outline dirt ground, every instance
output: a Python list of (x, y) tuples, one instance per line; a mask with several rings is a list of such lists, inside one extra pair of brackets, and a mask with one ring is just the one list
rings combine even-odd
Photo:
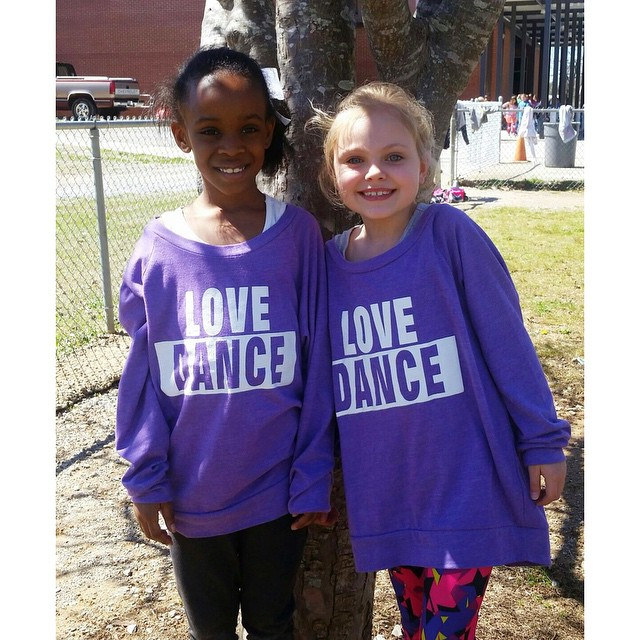
[[(185, 615), (175, 587), (167, 549), (144, 539), (139, 532), (120, 479), (126, 467), (115, 453), (113, 433), (117, 392), (116, 388), (82, 400), (56, 417), (56, 640), (112, 640), (124, 638), (183, 640), (187, 637)], [(559, 415), (571, 421), (573, 436), (567, 452), (569, 472), (564, 497), (546, 509), (551, 529), (553, 565), (550, 570), (496, 568), (489, 584), (478, 627), (478, 639), (487, 640), (577, 640), (583, 638), (583, 389), (574, 389), (568, 394), (553, 388)], [(499, 206), (534, 206), (558, 209), (584, 206), (582, 192), (511, 192), (468, 189), (470, 201), (461, 206), (471, 212), (478, 207)], [(386, 573), (377, 576), (372, 639), (387, 640), (397, 636), (399, 617)], [(583, 366), (574, 362), (566, 366)]]

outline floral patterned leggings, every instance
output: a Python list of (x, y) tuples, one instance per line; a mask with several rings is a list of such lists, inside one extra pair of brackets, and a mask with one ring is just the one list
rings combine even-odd
[(467, 569), (440, 569), (404, 566), (389, 569), (389, 573), (400, 611), (403, 630), (403, 640), (474, 640), (479, 611), (491, 572), (492, 567), (486, 567)]

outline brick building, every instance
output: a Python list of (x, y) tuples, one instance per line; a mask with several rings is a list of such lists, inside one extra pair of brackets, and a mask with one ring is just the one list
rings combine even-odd
[[(56, 60), (73, 63), (78, 74), (129, 76), (137, 78), (143, 93), (151, 93), (159, 82), (175, 71), (178, 65), (199, 45), (201, 24), (205, 5), (204, 0), (137, 0), (103, 0), (99, 3), (88, 3), (75, 0), (57, 0), (56, 21)], [(486, 49), (460, 97), (465, 99), (487, 94), (491, 100), (521, 92), (537, 93), (544, 100), (545, 92), (552, 96), (565, 95), (564, 101), (581, 107), (583, 70), (580, 66), (584, 14), (583, 3), (566, 0), (506, 0), (504, 14), (494, 29)], [(364, 29), (359, 25), (356, 30), (356, 65), (358, 82), (375, 79), (376, 73)], [(549, 53), (555, 46), (555, 59), (565, 61), (552, 69), (549, 64)], [(561, 70), (577, 66), (574, 79)], [(552, 76), (546, 88), (543, 69), (546, 63), (548, 76)], [(417, 0), (408, 0), (410, 7), (414, 10)]]
[(72, 63), (79, 75), (103, 75), (133, 77), (138, 78), (142, 93), (151, 93), (157, 84), (174, 71), (177, 67), (199, 44), (201, 23), (204, 10), (204, 0), (139, 0), (135, 2), (128, 0), (102, 0), (98, 3), (80, 2), (76, 0), (57, 0), (56, 19), (56, 60)]

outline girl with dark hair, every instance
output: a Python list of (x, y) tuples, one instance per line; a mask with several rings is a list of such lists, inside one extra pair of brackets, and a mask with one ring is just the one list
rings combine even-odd
[[(176, 579), (194, 640), (234, 640), (239, 608), (250, 639), (292, 639), (293, 586), (309, 523), (331, 524), (330, 497), (333, 462), (332, 406), (323, 243), (318, 223), (309, 212), (262, 194), (255, 183), (258, 172), (273, 176), (289, 151), (284, 127), (270, 100), (267, 86), (259, 65), (247, 55), (224, 48), (204, 48), (193, 54), (155, 104), (169, 115), (171, 131), (181, 151), (192, 154), (202, 178), (202, 192), (189, 204), (148, 223), (124, 272), (118, 317), (133, 340), (119, 388), (116, 434), (116, 449), (131, 464), (123, 477), (137, 521), (146, 537), (170, 546)], [(168, 532), (158, 522), (160, 512)]]

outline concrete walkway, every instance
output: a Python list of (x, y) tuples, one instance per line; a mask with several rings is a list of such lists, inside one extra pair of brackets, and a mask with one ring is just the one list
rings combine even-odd
[(528, 191), (518, 190), (484, 189), (473, 187), (464, 187), (469, 200), (463, 203), (456, 204), (455, 206), (465, 211), (471, 211), (479, 208), (502, 207), (520, 207), (532, 209), (546, 209), (550, 210), (567, 209), (584, 209), (584, 191), (560, 191), (540, 190)]

